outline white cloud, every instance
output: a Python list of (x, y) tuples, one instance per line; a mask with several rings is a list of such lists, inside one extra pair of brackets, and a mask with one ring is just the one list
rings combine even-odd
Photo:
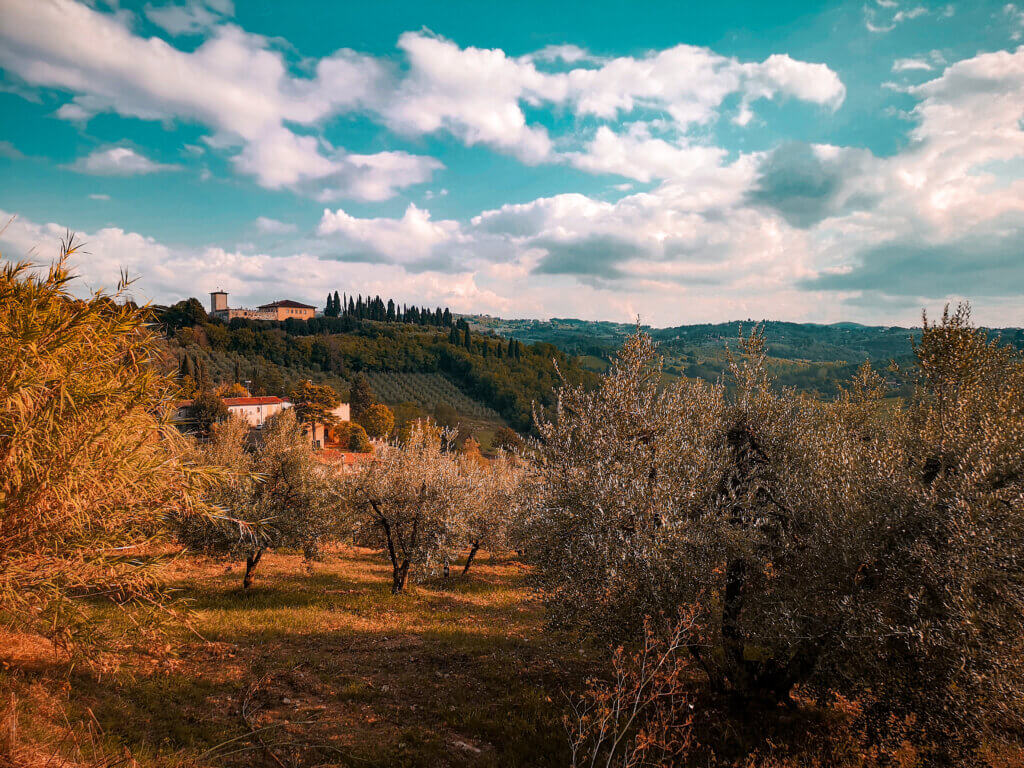
[(255, 221), (255, 225), (258, 232), (266, 234), (284, 234), (296, 232), (297, 228), (294, 223), (287, 223), (271, 218), (260, 216)]
[(655, 179), (675, 179), (690, 178), (706, 174), (718, 169), (726, 153), (722, 148), (683, 143), (674, 144), (659, 138), (652, 138), (644, 124), (632, 124), (626, 133), (618, 134), (605, 125), (598, 128), (595, 136), (586, 146), (584, 152), (570, 154), (573, 166), (592, 172), (617, 174), (645, 182)]
[(89, 198), (94, 200), (101, 201), (108, 201), (112, 198), (107, 194), (99, 193), (92, 193), (94, 194), (89, 194)]
[(385, 118), (393, 129), (409, 133), (431, 133), (444, 128), (469, 145), (482, 143), (513, 152), (525, 162), (536, 163), (546, 159), (552, 148), (546, 129), (539, 126), (528, 126), (519, 103), (521, 99), (550, 97), (548, 77), (538, 72), (532, 61), (511, 59), (498, 49), (460, 48), (452, 42), (428, 34), (406, 32), (399, 37), (398, 45), (409, 60), (409, 72), (384, 110)]
[[(399, 38), (399, 47), (409, 60), (409, 73), (382, 109), (386, 123), (396, 131), (415, 134), (447, 130), (468, 145), (482, 143), (510, 152), (529, 164), (554, 158), (551, 139), (543, 126), (528, 124), (522, 104), (568, 106), (578, 115), (610, 120), (644, 107), (667, 111), (681, 130), (711, 120), (729, 94), (742, 93), (744, 113), (749, 113), (751, 101), (786, 96), (836, 109), (845, 99), (845, 88), (835, 73), (825, 65), (797, 61), (784, 54), (775, 54), (760, 62), (742, 62), (696, 46), (680, 45), (639, 58), (596, 59), (574, 46), (551, 47), (514, 59), (499, 49), (462, 48), (453, 42), (427, 33), (407, 32)], [(543, 71), (536, 64), (553, 61), (582, 65), (563, 71)]]
[(341, 209), (333, 211), (325, 209), (317, 231), (321, 237), (329, 237), (331, 245), (339, 255), (355, 260), (380, 261), (395, 263), (411, 263), (429, 258), (438, 246), (459, 241), (462, 237), (458, 222), (445, 220), (437, 221), (432, 220), (429, 212), (410, 204), (401, 219), (383, 218), (356, 218)]
[(173, 164), (164, 164), (155, 162), (128, 147), (113, 147), (105, 149), (96, 150), (84, 157), (80, 158), (67, 167), (77, 172), (95, 175), (126, 176), (149, 174), (159, 172), (180, 170), (181, 166)]
[(401, 178), (422, 179), (428, 169), (439, 167), (434, 159), (407, 160), (405, 166), (418, 162), (416, 173), (394, 172), (395, 152), (380, 161), (384, 178), (378, 184), (364, 177), (376, 171), (366, 156), (353, 156), (314, 137), (293, 132), (285, 123), (312, 126), (341, 111), (360, 108), (373, 101), (387, 78), (386, 67), (376, 59), (343, 49), (316, 62), (312, 77), (292, 77), (281, 55), (271, 49), (267, 39), (230, 25), (216, 26), (209, 37), (190, 53), (178, 49), (158, 38), (144, 39), (130, 31), (123, 14), (107, 15), (72, 0), (7, 0), (0, 9), (0, 65), (32, 84), (71, 91), (75, 98), (57, 111), (61, 118), (83, 120), (104, 111), (150, 120), (176, 119), (208, 125), (214, 132), (208, 143), (222, 147), (241, 146), (241, 152), (234, 157), (235, 166), (268, 188), (293, 187), (309, 191), (341, 179), (332, 187), (339, 194), (357, 195), (368, 189), (373, 199), (393, 191)]
[[(168, 303), (193, 295), (204, 301), (207, 293), (217, 287), (230, 292), (232, 306), (251, 306), (286, 297), (318, 304), (326, 285), (355, 287), (363, 293), (387, 295), (413, 303), (449, 306), (457, 312), (481, 311), (509, 315), (516, 304), (507, 296), (480, 284), (478, 274), (468, 270), (449, 272), (425, 271), (410, 274), (401, 265), (344, 262), (297, 251), (281, 255), (225, 249), (220, 247), (182, 248), (169, 246), (150, 237), (116, 228), (106, 228), (78, 234), (88, 245), (88, 257), (73, 257), (72, 268), (82, 278), (71, 285), (79, 297), (101, 288), (110, 289), (117, 285), (122, 268), (137, 279), (128, 291), (139, 302)], [(0, 259), (15, 260), (26, 258), (45, 266), (56, 256), (58, 244), (69, 228), (64, 224), (40, 224), (17, 216), (0, 234)], [(0, 209), (0, 221), (7, 222), (13, 215)]]
[(1007, 3), (1003, 8), (1003, 15), (1010, 28), (1010, 34), (1012, 39), (1019, 41), (1024, 33), (1024, 10), (1011, 3)]
[(681, 45), (642, 56), (599, 59), (572, 45), (550, 47), (516, 58), (499, 49), (468, 48), (425, 32), (406, 32), (397, 41), (408, 67), (399, 70), (390, 61), (344, 49), (302, 65), (308, 76), (296, 76), (268, 38), (247, 32), (224, 20), (233, 8), (224, 0), (198, 0), (157, 8), (146, 6), (146, 15), (175, 34), (203, 32), (205, 39), (192, 50), (182, 50), (160, 38), (135, 35), (131, 13), (107, 14), (72, 0), (6, 0), (0, 8), (0, 65), (33, 85), (70, 91), (74, 97), (56, 111), (60, 118), (82, 122), (103, 111), (148, 120), (178, 120), (207, 126), (206, 145), (231, 152), (235, 168), (267, 188), (291, 188), (324, 200), (345, 197), (374, 201), (394, 195), (397, 189), (427, 181), (441, 165), (437, 160), (399, 152), (356, 156), (318, 136), (318, 128), (334, 115), (355, 112), (367, 113), (397, 132), (414, 135), (446, 131), (467, 145), (483, 144), (512, 154), (528, 164), (562, 159), (545, 127), (528, 121), (523, 106), (565, 107), (581, 116), (613, 119), (641, 107), (669, 113), (680, 132), (713, 119), (731, 93), (742, 96), (737, 123), (748, 123), (757, 99), (788, 97), (834, 109), (843, 102), (846, 88), (827, 65), (799, 61), (777, 53), (760, 62), (742, 62), (700, 47)]
[(145, 5), (145, 14), (148, 19), (172, 35), (195, 34), (203, 32), (224, 21), (234, 13), (232, 0), (188, 0), (183, 4), (168, 3), (162, 6)]
[[(914, 6), (906, 8), (900, 8), (900, 2), (893, 1), (879, 2), (876, 7), (864, 5), (865, 26), (871, 33), (884, 33), (892, 31), (897, 26), (903, 22), (921, 17), (929, 13), (928, 9), (923, 6)], [(942, 12), (942, 17), (948, 17), (953, 15), (952, 5), (945, 8)]]
[(932, 70), (932, 66), (928, 62), (923, 59), (915, 58), (902, 58), (894, 61), (892, 68), (892, 72), (900, 72), (921, 70), (926, 71)]

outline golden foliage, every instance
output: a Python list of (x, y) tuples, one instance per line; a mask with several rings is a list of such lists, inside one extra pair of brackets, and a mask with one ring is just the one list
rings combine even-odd
[(110, 600), (153, 602), (158, 586), (140, 559), (143, 545), (161, 530), (165, 514), (194, 511), (193, 500), (206, 475), (184, 460), (186, 443), (169, 421), (176, 383), (153, 364), (159, 353), (159, 335), (149, 324), (149, 311), (122, 300), (128, 284), (124, 277), (113, 295), (98, 292), (83, 300), (72, 296), (68, 259), (79, 247), (70, 236), (62, 242), (61, 256), (45, 271), (24, 262), (5, 264), (0, 272), (0, 616), (5, 624), (26, 625), (65, 641), (87, 628), (79, 623), (77, 605), (82, 599), (99, 596)]

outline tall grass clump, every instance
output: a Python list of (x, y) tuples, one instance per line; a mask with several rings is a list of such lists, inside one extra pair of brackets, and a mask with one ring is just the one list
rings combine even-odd
[(150, 543), (163, 532), (167, 515), (210, 514), (193, 503), (207, 473), (187, 461), (188, 446), (169, 420), (177, 389), (174, 379), (158, 367), (161, 339), (149, 323), (149, 311), (125, 300), (126, 280), (122, 279), (115, 293), (97, 292), (83, 299), (75, 298), (68, 260), (79, 248), (71, 235), (62, 241), (59, 258), (47, 269), (25, 262), (5, 263), (0, 270), (0, 626), (37, 632), (68, 645), (95, 632), (85, 607), (98, 602), (159, 606), (160, 586), (149, 567)]

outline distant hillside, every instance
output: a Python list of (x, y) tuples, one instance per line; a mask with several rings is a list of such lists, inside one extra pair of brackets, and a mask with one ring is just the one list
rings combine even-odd
[[(574, 357), (547, 343), (528, 344), (470, 330), (464, 322), (445, 327), (443, 318), (424, 313), (420, 322), (361, 319), (350, 315), (278, 322), (234, 318), (228, 323), (209, 317), (198, 300), (189, 299), (157, 313), (170, 338), (169, 365), (200, 367), (211, 383), (249, 382), (252, 393), (286, 395), (296, 382), (309, 378), (331, 384), (344, 396), (355, 373), (374, 375), (381, 399), (425, 405), (442, 403), (477, 421), (504, 421), (523, 432), (531, 428), (533, 403), (544, 409), (553, 405), (560, 372), (572, 382), (593, 382), (595, 374), (581, 367)], [(379, 376), (375, 374), (423, 374), (427, 377)]]
[[(829, 325), (747, 320), (726, 323), (689, 325), (660, 329), (642, 326), (660, 345), (668, 375), (716, 380), (727, 366), (729, 348), (735, 349), (739, 335), (758, 325), (763, 327), (770, 357), (770, 365), (780, 385), (818, 392), (826, 397), (835, 394), (837, 385), (847, 380), (856, 367), (867, 359), (881, 370), (892, 360), (906, 364), (912, 357), (912, 340), (919, 337), (920, 329), (840, 323)], [(520, 339), (525, 343), (550, 343), (570, 355), (578, 356), (583, 367), (600, 371), (628, 335), (636, 331), (635, 325), (602, 321), (597, 322), (558, 318), (547, 321), (531, 320), (507, 320), (485, 316), (465, 316), (472, 329)], [(995, 329), (1004, 341), (1024, 349), (1024, 329)], [(904, 382), (893, 379), (893, 393), (898, 393)]]

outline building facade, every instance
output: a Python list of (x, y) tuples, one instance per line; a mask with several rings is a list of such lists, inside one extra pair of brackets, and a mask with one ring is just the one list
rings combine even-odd
[(255, 309), (247, 308), (229, 308), (228, 303), (228, 293), (221, 291), (210, 292), (210, 315), (227, 322), (235, 318), (271, 321), (283, 321), (289, 318), (307, 320), (315, 317), (316, 307), (291, 300), (279, 300), (268, 304), (262, 305)]

